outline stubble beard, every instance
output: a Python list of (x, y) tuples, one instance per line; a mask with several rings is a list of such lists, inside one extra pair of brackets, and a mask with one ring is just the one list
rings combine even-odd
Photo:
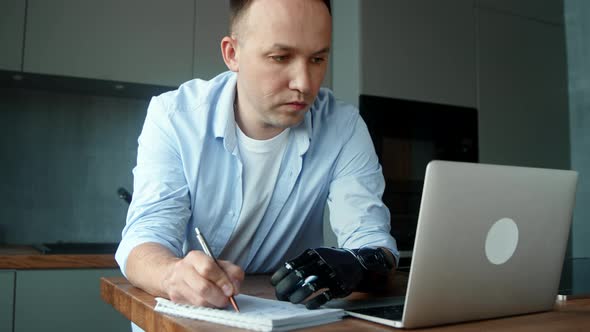
[(272, 109), (268, 112), (266, 118), (265, 125), (269, 127), (284, 129), (296, 127), (304, 121), (305, 115), (309, 110), (309, 106), (303, 110), (297, 111), (288, 111), (280, 110), (281, 105)]

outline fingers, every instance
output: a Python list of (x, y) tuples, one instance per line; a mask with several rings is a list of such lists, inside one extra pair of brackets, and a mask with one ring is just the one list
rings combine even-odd
[(317, 259), (317, 255), (315, 251), (310, 249), (308, 249), (294, 259), (288, 262), (271, 276), (271, 285), (275, 286), (292, 271), (297, 269), (312, 262)]
[(230, 262), (220, 260), (219, 263), (224, 271), (231, 281), (233, 285), (234, 289), (233, 295), (236, 295), (240, 293), (241, 284), (245, 277), (245, 273), (242, 268)]
[(195, 280), (185, 280), (172, 290), (169, 296), (172, 301), (179, 303), (186, 303), (198, 306), (211, 307), (223, 307), (227, 306), (227, 297), (220, 295), (212, 295), (212, 290), (216, 286), (203, 279), (197, 279)]
[[(332, 298), (347, 295), (337, 277), (336, 273), (331, 266), (327, 264), (320, 254), (315, 249), (308, 249), (302, 254), (287, 263), (271, 276), (271, 282), (275, 287), (275, 291), (277, 299), (294, 303), (301, 303), (307, 300), (306, 307), (309, 309), (314, 309), (319, 307), (324, 304)], [(310, 299), (315, 294), (320, 294)]]
[(244, 272), (239, 266), (226, 262), (220, 261), (219, 265), (210, 257), (200, 251), (192, 251), (176, 263), (172, 269), (165, 278), (163, 285), (170, 299), (175, 302), (187, 303), (199, 306), (218, 307), (225, 307), (229, 304), (228, 297), (239, 292), (240, 285), (244, 278)]
[(332, 294), (330, 290), (328, 290), (318, 295), (309, 301), (305, 304), (307, 309), (311, 309), (311, 310), (319, 308), (321, 306), (333, 298)]
[(319, 289), (323, 287), (321, 280), (319, 280), (317, 276), (313, 275), (306, 278), (301, 287), (294, 291), (289, 297), (289, 301), (293, 303), (300, 303), (304, 301), (308, 297)]
[(300, 303), (306, 296), (302, 299), (298, 299), (305, 294), (303, 293), (299, 293), (295, 297), (298, 301), (294, 302), (291, 297), (297, 291), (304, 285), (306, 286), (306, 290), (309, 289), (310, 282), (315, 287), (316, 280), (318, 280), (318, 276), (321, 271), (317, 269), (317, 265), (312, 262), (309, 264), (301, 267), (292, 271), (279, 282), (275, 287), (275, 291), (277, 299), (284, 301), (288, 300), (294, 303)]
[(222, 268), (210, 257), (201, 251), (192, 251), (184, 258), (194, 262), (193, 265), (198, 274), (217, 286), (226, 297), (230, 296), (234, 294), (234, 288), (233, 283)]
[(283, 301), (287, 301), (292, 292), (298, 287), (303, 280), (301, 276), (294, 272), (290, 273), (278, 283), (275, 287), (275, 292), (277, 299)]
[(274, 287), (275, 286), (290, 273), (291, 273), (292, 269), (291, 266), (286, 264), (287, 265), (283, 266), (276, 271), (271, 277), (271, 283)]

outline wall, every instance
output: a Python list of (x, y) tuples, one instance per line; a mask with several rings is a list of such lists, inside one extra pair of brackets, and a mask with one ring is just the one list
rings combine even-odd
[(568, 61), (570, 118), (571, 158), (572, 168), (580, 172), (577, 195), (572, 236), (574, 257), (590, 257), (590, 207), (590, 153), (590, 64), (589, 60), (590, 52), (590, 3), (585, 0), (565, 0), (565, 13)]
[(24, 244), (60, 241), (118, 242), (125, 222), (127, 204), (117, 197), (117, 189), (120, 185), (132, 190), (132, 178), (131, 169), (135, 165), (137, 140), (145, 116), (147, 101), (137, 99), (106, 97), (35, 90), (5, 89), (0, 89), (0, 146), (3, 184), (0, 188), (0, 200), (2, 204), (0, 211), (0, 243), (19, 243)]
[[(517, 13), (506, 8), (498, 9), (485, 6), (486, 1), (481, 1), (477, 8), (478, 33), (477, 44), (477, 66), (478, 108), (480, 116), (480, 158), (482, 162), (563, 169), (570, 169), (569, 138), (569, 125), (567, 95), (567, 79), (564, 22), (554, 22), (542, 16), (535, 16), (534, 6), (530, 6), (531, 13)], [(544, 1), (545, 5), (556, 1)]]

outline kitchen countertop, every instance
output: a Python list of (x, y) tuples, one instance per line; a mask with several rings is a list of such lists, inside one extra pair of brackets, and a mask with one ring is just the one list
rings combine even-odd
[(45, 255), (31, 246), (17, 245), (0, 245), (0, 269), (26, 270), (33, 269), (71, 269), (94, 268), (119, 268), (114, 258), (114, 254), (65, 254)]

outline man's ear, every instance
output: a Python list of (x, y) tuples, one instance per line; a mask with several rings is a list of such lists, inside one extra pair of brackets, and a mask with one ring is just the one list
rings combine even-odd
[(221, 50), (224, 61), (229, 70), (236, 72), (240, 71), (239, 70), (238, 51), (238, 40), (231, 37), (227, 36), (222, 39), (221, 44)]

